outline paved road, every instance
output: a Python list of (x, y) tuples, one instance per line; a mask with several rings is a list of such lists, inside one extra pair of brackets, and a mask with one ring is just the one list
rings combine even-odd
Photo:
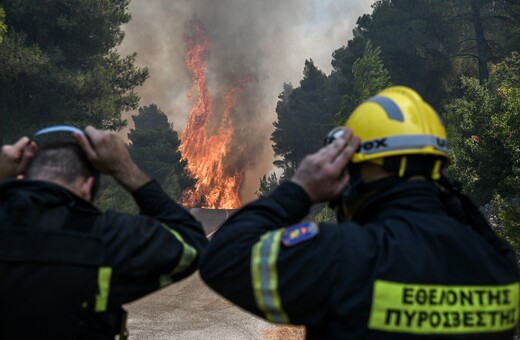
[[(129, 312), (128, 326), (130, 334), (130, 339), (156, 340), (171, 339), (181, 340), (232, 339), (263, 339), (263, 332), (274, 327), (274, 326), (234, 306), (207, 288), (197, 273), (188, 278), (126, 306)], [(229, 216), (232, 211), (224, 210), (192, 209), (191, 211), (203, 225), (207, 234), (211, 235), (222, 222)]]
[(180, 282), (126, 306), (129, 312), (128, 326), (130, 334), (130, 339), (156, 340), (174, 339), (178, 340), (233, 339), (262, 339), (262, 332), (273, 327), (268, 323), (245, 312), (218, 296), (205, 286), (197, 274)]
[(231, 209), (211, 209), (197, 208), (193, 208), (189, 210), (195, 217), (195, 218), (201, 222), (208, 237), (211, 237), (218, 228), (235, 210)]

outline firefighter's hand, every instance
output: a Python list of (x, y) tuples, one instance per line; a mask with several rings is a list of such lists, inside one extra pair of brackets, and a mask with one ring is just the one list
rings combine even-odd
[(115, 178), (124, 188), (131, 192), (135, 191), (150, 180), (148, 176), (142, 172), (132, 159), (125, 143), (115, 132), (106, 130), (97, 130), (89, 125), (84, 131), (88, 138), (80, 134), (75, 134), (76, 139), (86, 153), (88, 158), (96, 169)]
[(3, 145), (0, 154), (0, 180), (20, 176), (22, 176), (29, 162), (34, 155), (37, 148), (36, 144), (27, 137), (21, 137), (14, 145)]
[(316, 153), (306, 156), (296, 171), (291, 181), (302, 187), (308, 195), (312, 203), (316, 203), (329, 201), (337, 197), (348, 183), (350, 176), (346, 168), (352, 156), (358, 148), (360, 142), (358, 137), (352, 135), (352, 131), (346, 128), (343, 136), (339, 137), (332, 143), (322, 148)]

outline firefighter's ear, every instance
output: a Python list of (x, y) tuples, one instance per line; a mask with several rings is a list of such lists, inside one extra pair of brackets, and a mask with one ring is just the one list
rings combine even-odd
[(89, 202), (92, 202), (94, 198), (94, 191), (95, 179), (93, 176), (89, 176), (85, 178), (82, 178), (79, 184), (79, 192), (78, 192), (80, 197)]

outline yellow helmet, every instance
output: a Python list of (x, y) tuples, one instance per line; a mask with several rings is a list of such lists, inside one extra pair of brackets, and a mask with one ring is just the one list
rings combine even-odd
[[(360, 149), (353, 155), (352, 162), (357, 163), (368, 161), (383, 165), (385, 158), (396, 156), (429, 155), (438, 159), (432, 170), (432, 178), (436, 179), (440, 177), (439, 171), (443, 165), (447, 164), (449, 159), (446, 130), (440, 118), (433, 108), (421, 98), (417, 92), (405, 86), (392, 86), (382, 91), (375, 96), (368, 99), (356, 108), (346, 122), (346, 127), (351, 128), (361, 141)], [(401, 157), (398, 171), (401, 176), (406, 170), (407, 157)]]

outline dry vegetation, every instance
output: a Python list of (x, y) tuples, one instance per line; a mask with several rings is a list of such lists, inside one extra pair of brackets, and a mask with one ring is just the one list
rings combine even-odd
[(305, 330), (303, 326), (276, 326), (278, 327), (271, 328), (263, 331), (262, 336), (263, 340), (303, 340), (305, 337)]

